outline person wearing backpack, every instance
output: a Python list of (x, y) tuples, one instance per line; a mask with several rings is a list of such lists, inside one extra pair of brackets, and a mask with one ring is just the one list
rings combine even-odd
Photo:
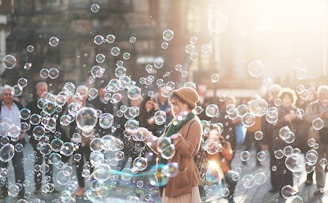
[(325, 169), (326, 166), (321, 163), (328, 154), (328, 85), (320, 85), (317, 90), (317, 100), (309, 104), (306, 109), (305, 113), (304, 118), (308, 123), (312, 123), (312, 127), (315, 133), (314, 137), (319, 145), (320, 146), (316, 149), (318, 156), (315, 165), (316, 183), (317, 189), (314, 193), (314, 195), (323, 195), (324, 193), (325, 182), (326, 178), (326, 174)]

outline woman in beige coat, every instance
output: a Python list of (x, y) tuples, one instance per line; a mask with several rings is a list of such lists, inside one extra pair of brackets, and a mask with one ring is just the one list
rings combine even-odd
[[(169, 178), (167, 184), (160, 188), (163, 203), (200, 203), (201, 201), (198, 187), (200, 180), (200, 175), (197, 167), (194, 161), (194, 157), (198, 152), (200, 145), (202, 132), (202, 128), (200, 120), (192, 111), (194, 109), (199, 98), (198, 93), (192, 88), (184, 87), (173, 91), (169, 99), (174, 117), (163, 135), (158, 139), (150, 137), (144, 141), (152, 148), (154, 152), (158, 153), (159, 160), (157, 164), (166, 164), (172, 162), (178, 163), (178, 172), (176, 176)], [(173, 144), (174, 144), (175, 152), (172, 158), (166, 159), (162, 157), (157, 147), (157, 143), (162, 137), (170, 138)]]

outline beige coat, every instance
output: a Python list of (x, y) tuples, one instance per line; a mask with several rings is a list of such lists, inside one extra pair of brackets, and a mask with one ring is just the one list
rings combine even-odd
[[(194, 161), (194, 157), (199, 150), (201, 141), (202, 132), (202, 128), (201, 123), (198, 117), (195, 117), (181, 128), (179, 132), (182, 136), (175, 144), (176, 151), (174, 156), (167, 162), (174, 162), (178, 163), (179, 170), (178, 174), (174, 177), (170, 178), (168, 182), (165, 187), (166, 196), (171, 197), (176, 197), (185, 194), (191, 193), (194, 186), (198, 186), (201, 180), (199, 171)], [(156, 151), (156, 148), (152, 148)]]

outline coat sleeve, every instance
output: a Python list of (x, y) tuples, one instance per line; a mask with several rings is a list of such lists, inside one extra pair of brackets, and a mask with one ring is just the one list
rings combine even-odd
[(183, 157), (190, 158), (194, 157), (199, 150), (201, 141), (202, 129), (201, 123), (200, 123), (199, 119), (195, 119), (196, 122), (188, 123), (186, 124), (185, 128), (181, 129), (180, 133), (182, 134), (182, 137), (177, 141), (175, 145), (176, 151), (182, 155)]

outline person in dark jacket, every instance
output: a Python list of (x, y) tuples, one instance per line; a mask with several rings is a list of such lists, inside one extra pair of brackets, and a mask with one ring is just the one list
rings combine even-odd
[(295, 141), (293, 142), (290, 136), (294, 136), (294, 139), (297, 139), (297, 134), (296, 130), (299, 125), (303, 122), (301, 118), (296, 114), (297, 110), (295, 104), (296, 100), (296, 96), (295, 92), (291, 89), (287, 88), (283, 88), (279, 96), (281, 100), (281, 104), (278, 108), (278, 118), (276, 123), (273, 128), (273, 139), (272, 150), (268, 153), (271, 153), (270, 157), (274, 160), (270, 160), (272, 164), (271, 172), (272, 180), (274, 180), (273, 184), (273, 188), (270, 192), (281, 192), (281, 190), (284, 186), (289, 185), (293, 186), (293, 171), (290, 170), (285, 162), (289, 155), (284, 153), (284, 157), (279, 157), (275, 156), (275, 152), (278, 150), (285, 152), (285, 147), (289, 146), (292, 147)]
[[(54, 138), (54, 134), (60, 135), (59, 138), (65, 142), (68, 141), (67, 135), (60, 125), (60, 121), (57, 121), (54, 129), (50, 129), (41, 122), (35, 125), (31, 124), (30, 131), (29, 129), (28, 133), (30, 137), (30, 142), (33, 148), (35, 157), (34, 168), (34, 173), (35, 189), (34, 193), (39, 195), (42, 191), (42, 181), (43, 171), (35, 169), (40, 168), (43, 162), (49, 166), (49, 170), (46, 172), (46, 176), (50, 177), (49, 184), (53, 185), (53, 165), (49, 161), (49, 153), (44, 153), (42, 150), (42, 146), (45, 146), (51, 142)], [(56, 108), (57, 104), (49, 99), (46, 98), (46, 95), (51, 93), (48, 93), (48, 86), (46, 82), (38, 82), (36, 85), (36, 93), (37, 97), (33, 100), (28, 103), (26, 107), (30, 110), (31, 114), (42, 116), (40, 115), (46, 114), (49, 119), (56, 119), (60, 117), (61, 112), (57, 112)], [(50, 187), (54, 189), (50, 191), (45, 190), (42, 192), (58, 192), (54, 187)], [(63, 161), (67, 162), (69, 159), (63, 156)], [(39, 134), (43, 131), (44, 133)]]

